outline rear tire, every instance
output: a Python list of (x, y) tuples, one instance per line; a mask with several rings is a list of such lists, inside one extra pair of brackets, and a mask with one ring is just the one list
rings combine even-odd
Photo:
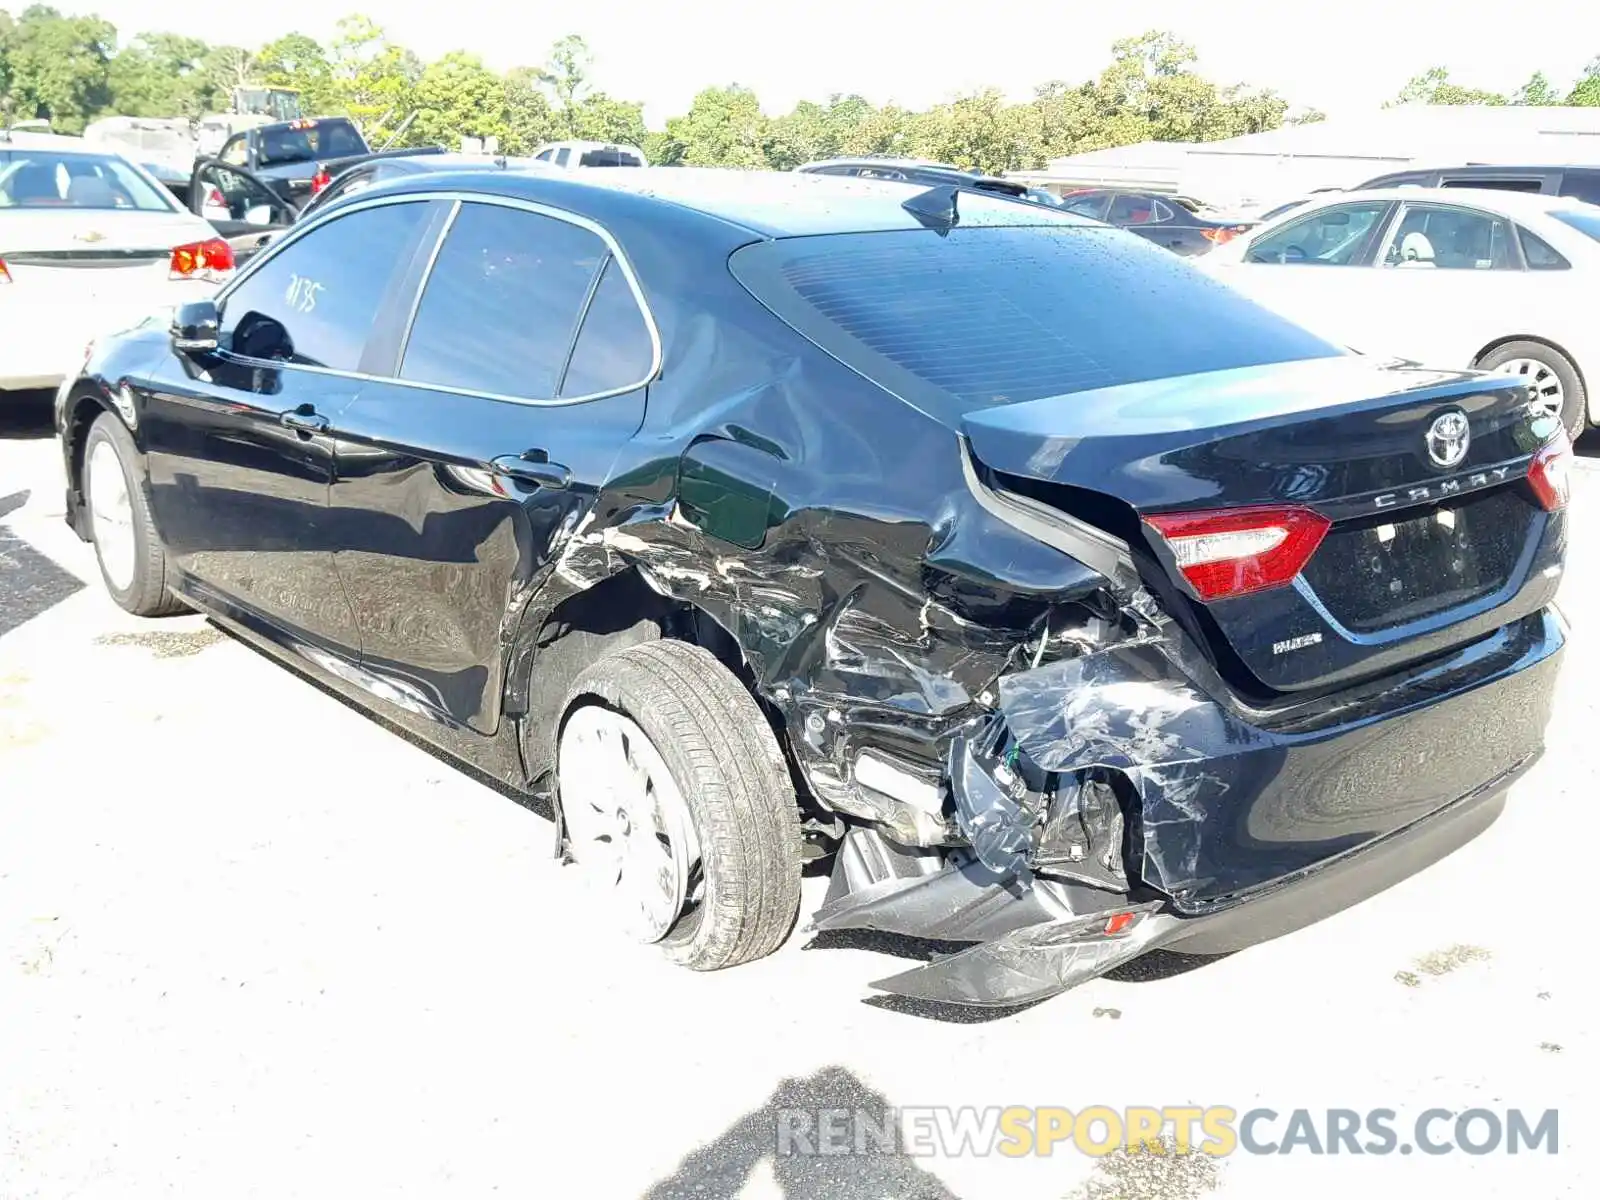
[(1550, 345), (1538, 341), (1522, 340), (1505, 344), (1485, 355), (1476, 364), (1480, 369), (1493, 370), (1509, 364), (1518, 364), (1522, 369), (1518, 372), (1538, 389), (1542, 381), (1547, 395), (1550, 390), (1549, 383), (1552, 379), (1560, 388), (1559, 419), (1574, 443), (1586, 430), (1589, 422), (1586, 391), (1575, 366), (1567, 357)]
[(113, 415), (105, 412), (94, 421), (85, 441), (82, 478), (91, 536), (102, 578), (110, 595), (121, 608), (137, 616), (152, 617), (177, 614), (187, 607), (170, 592), (166, 552), (152, 519), (135, 445), (124, 425)]
[[(748, 962), (773, 952), (787, 939), (799, 910), (802, 849), (797, 802), (785, 758), (759, 705), (738, 679), (705, 649), (683, 642), (663, 640), (616, 651), (601, 658), (580, 676), (569, 695), (558, 750), (558, 786), (564, 810), (577, 819), (581, 805), (604, 806), (592, 795), (575, 794), (579, 782), (574, 731), (594, 724), (594, 714), (579, 715), (596, 704), (626, 719), (623, 726), (643, 731), (692, 817), (699, 892), (664, 936), (653, 938), (670, 960), (696, 971), (715, 970)], [(582, 866), (585, 848), (574, 842), (572, 854)]]

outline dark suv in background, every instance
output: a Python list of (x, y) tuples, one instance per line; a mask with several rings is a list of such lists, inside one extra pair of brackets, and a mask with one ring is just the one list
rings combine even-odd
[(1391, 173), (1367, 181), (1354, 191), (1408, 186), (1484, 188), (1566, 196), (1589, 203), (1600, 204), (1600, 165), (1582, 166), (1565, 165), (1545, 166), (1527, 166), (1484, 164), (1471, 164), (1462, 166)]

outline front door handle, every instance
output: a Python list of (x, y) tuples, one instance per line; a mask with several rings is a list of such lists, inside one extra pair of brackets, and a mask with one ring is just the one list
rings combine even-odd
[(280, 414), (280, 424), (303, 433), (321, 433), (328, 429), (330, 423), (328, 417), (318, 413), (309, 405), (304, 405)]
[(542, 488), (560, 490), (568, 487), (571, 479), (571, 471), (561, 464), (549, 462), (543, 451), (527, 451), (520, 455), (505, 455), (495, 458), (490, 465), (496, 473)]

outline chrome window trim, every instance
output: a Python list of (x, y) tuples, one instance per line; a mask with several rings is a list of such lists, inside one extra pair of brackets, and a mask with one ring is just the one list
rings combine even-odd
[[(477, 203), (519, 210), (572, 224), (598, 237), (621, 269), (642, 316), (651, 342), (652, 354), (648, 373), (636, 383), (582, 396), (539, 399), (419, 382), (399, 377), (259, 359), (222, 352), (222, 356), (232, 361), (273, 370), (291, 370), (536, 407), (565, 407), (628, 394), (648, 385), (661, 372), (663, 353), (659, 328), (630, 261), (608, 229), (587, 217), (538, 202), (486, 193), (454, 190), (437, 190), (357, 199), (314, 217), (302, 227), (291, 226), (289, 231), (256, 256), (215, 296), (219, 312), (225, 313), (228, 298), (252, 276), (302, 238), (332, 222), (361, 211), (394, 204), (446, 201), (455, 205), (443, 231), (448, 234), (463, 204)], [(414, 299), (399, 357), (401, 362), (423, 294), (444, 241), (443, 233), (436, 242)], [(577, 323), (574, 341), (582, 332), (582, 320)]]

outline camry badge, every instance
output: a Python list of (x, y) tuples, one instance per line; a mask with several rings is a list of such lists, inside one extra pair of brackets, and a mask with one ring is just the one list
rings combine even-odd
[(1446, 469), (1456, 467), (1465, 459), (1470, 442), (1470, 430), (1468, 421), (1464, 413), (1457, 411), (1449, 411), (1435, 418), (1426, 435), (1425, 442), (1429, 458), (1435, 466)]

